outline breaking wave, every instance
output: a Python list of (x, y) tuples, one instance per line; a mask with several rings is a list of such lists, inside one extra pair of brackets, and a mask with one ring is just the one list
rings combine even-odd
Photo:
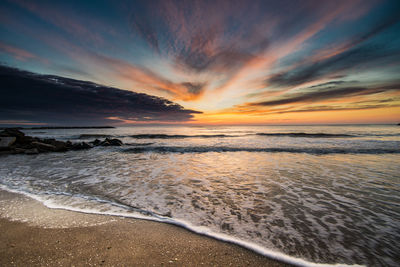
[(143, 153), (147, 152), (158, 153), (196, 153), (219, 152), (268, 152), (277, 153), (281, 152), (292, 153), (325, 154), (377, 154), (396, 153), (400, 153), (400, 148), (353, 148), (355, 147), (347, 148), (304, 148), (306, 147), (298, 148), (294, 148), (286, 147), (281, 148), (273, 147), (266, 148), (246, 147), (227, 147), (219, 146), (221, 147), (209, 146), (194, 146), (190, 147), (172, 146), (150, 146), (146, 147), (138, 147), (123, 149), (123, 152), (130, 153)]

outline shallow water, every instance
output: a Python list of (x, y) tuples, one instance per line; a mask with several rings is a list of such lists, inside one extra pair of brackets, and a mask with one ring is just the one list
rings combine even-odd
[(10, 189), (26, 192), (56, 203), (58, 207), (109, 214), (138, 214), (170, 222), (183, 222), (189, 228), (202, 229), (203, 233), (223, 234), (241, 242), (257, 245), (267, 251), (275, 251), (317, 263), (336, 263), (396, 266), (399, 255), (397, 243), (400, 237), (400, 126), (369, 125), (365, 126), (312, 126), (192, 127), (136, 127), (111, 129), (27, 130), (26, 134), (74, 141), (93, 140), (97, 135), (118, 137), (128, 144), (122, 147), (98, 147), (90, 150), (36, 155), (11, 155), (0, 158), (0, 183)]

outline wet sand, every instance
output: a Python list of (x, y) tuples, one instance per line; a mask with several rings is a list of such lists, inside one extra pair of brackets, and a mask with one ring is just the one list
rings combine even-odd
[(49, 209), (37, 201), (21, 195), (0, 190), (0, 266), (160, 266), (164, 265), (185, 266), (289, 266), (265, 257), (238, 246), (202, 236), (176, 226), (144, 220), (98, 215), (86, 214), (62, 210)]

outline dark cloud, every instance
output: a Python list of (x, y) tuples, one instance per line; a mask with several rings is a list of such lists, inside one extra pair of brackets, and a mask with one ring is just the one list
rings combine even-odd
[(386, 44), (377, 45), (365, 44), (366, 41), (387, 29), (400, 21), (400, 17), (396, 14), (395, 16), (390, 16), (386, 19), (367, 32), (359, 36), (354, 38), (343, 46), (338, 48), (340, 50), (345, 51), (335, 56), (315, 62), (309, 62), (291, 70), (278, 73), (270, 77), (266, 80), (266, 84), (280, 87), (295, 86), (324, 77), (341, 75), (342, 72), (348, 71), (361, 67), (366, 68), (371, 67), (375, 68), (386, 61), (393, 61), (393, 58), (400, 58), (400, 51), (397, 49), (389, 49)]
[(194, 95), (199, 95), (203, 93), (206, 85), (206, 83), (197, 83), (185, 82), (180, 84), (186, 88), (187, 88), (188, 93)]
[[(327, 87), (339, 85), (345, 83), (349, 83), (345, 81), (337, 80), (339, 81), (332, 81), (324, 83), (318, 84), (313, 86), (307, 87), (310, 88), (314, 88)], [(358, 81), (353, 81), (356, 82)]]
[(290, 104), (297, 103), (308, 103), (325, 100), (332, 99), (338, 99), (351, 96), (370, 95), (393, 90), (400, 90), (400, 84), (393, 84), (391, 85), (385, 85), (381, 87), (344, 87), (328, 88), (305, 92), (301, 92), (289, 95), (283, 98), (272, 100), (253, 103), (247, 104), (250, 106), (274, 106)]
[(266, 81), (267, 84), (281, 87), (296, 86), (324, 77), (340, 72), (349, 71), (361, 66), (365, 68), (369, 66), (377, 67), (377, 64), (381, 64), (385, 62), (385, 60), (393, 60), (394, 57), (400, 57), (400, 50), (392, 51), (386, 50), (379, 47), (371, 47), (366, 47), (356, 48), (333, 57), (316, 63), (311, 63), (308, 65), (299, 67), (293, 70), (274, 75)]
[(396, 104), (371, 104), (367, 105), (362, 105), (342, 106), (315, 106), (306, 108), (298, 109), (291, 109), (275, 112), (270, 112), (273, 113), (279, 114), (292, 113), (315, 112), (328, 111), (349, 111), (354, 110), (375, 109), (379, 108), (396, 107), (400, 107), (400, 105)]
[(201, 113), (196, 111), (184, 109), (183, 107), (168, 100), (150, 95), (132, 92), (104, 86), (90, 82), (49, 75), (41, 75), (3, 66), (0, 66), (0, 75), (2, 83), (0, 102), (0, 120), (26, 120), (39, 121), (47, 123), (78, 124), (96, 124), (113, 120), (155, 121), (186, 121), (191, 119), (194, 113)]

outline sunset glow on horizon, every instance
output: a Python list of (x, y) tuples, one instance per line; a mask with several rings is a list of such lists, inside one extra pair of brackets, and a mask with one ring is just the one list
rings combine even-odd
[[(311, 1), (119, 1), (115, 3), (108, 1), (39, 1), (7, 0), (0, 3), (0, 62), (3, 67), (21, 71), (8, 78), (15, 87), (13, 79), (22, 75), (22, 71), (92, 82), (111, 89), (98, 90), (91, 85), (91, 100), (83, 101), (75, 82), (68, 84), (68, 90), (62, 88), (68, 97), (55, 94), (48, 102), (63, 101), (65, 109), (56, 110), (67, 124), (101, 123), (117, 125), (157, 123), (165, 124), (300, 124), (379, 123), (400, 123), (400, 1)], [(0, 124), (12, 125), (58, 124), (62, 122), (35, 107), (10, 104), (11, 98), (4, 101)], [(60, 90), (60, 85), (70, 82), (42, 76), (43, 84), (53, 83)], [(80, 121), (60, 114), (69, 113), (71, 107), (80, 108), (74, 114)], [(116, 88), (136, 93), (145, 93), (150, 97), (118, 91), (116, 99), (113, 92)], [(82, 102), (68, 104), (66, 99), (76, 99), (70, 94), (78, 94)], [(94, 99), (101, 94), (101, 99), (109, 104), (106, 110)], [(31, 73), (27, 79), (36, 79)], [(31, 110), (37, 114), (26, 115)], [(48, 112), (54, 113), (49, 105)], [(152, 108), (146, 106), (151, 102)]]

